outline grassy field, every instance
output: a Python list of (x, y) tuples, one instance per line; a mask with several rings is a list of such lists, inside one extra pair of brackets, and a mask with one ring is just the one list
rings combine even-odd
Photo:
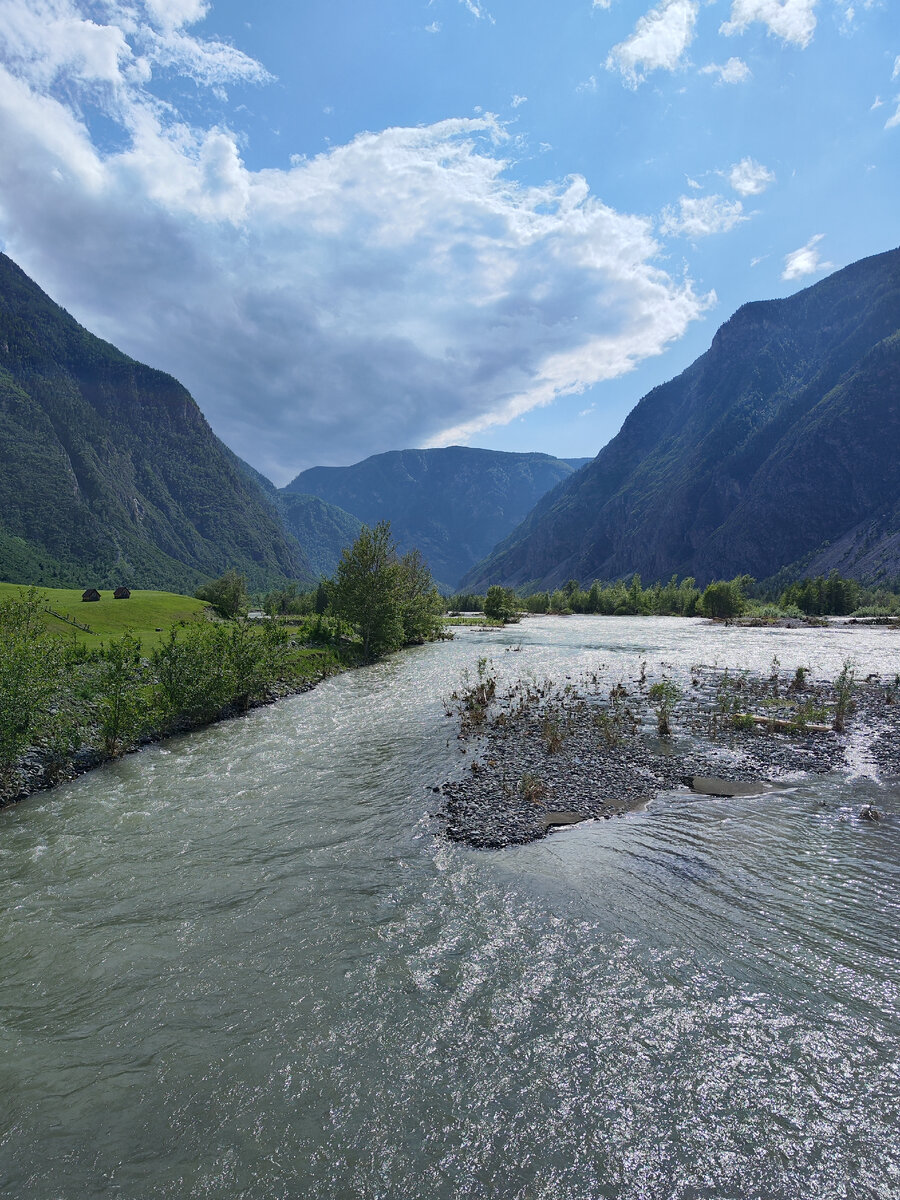
[[(112, 590), (101, 592), (101, 600), (94, 602), (82, 602), (82, 590), (70, 589), (38, 588), (38, 593), (51, 611), (45, 617), (48, 630), (68, 638), (74, 637), (89, 649), (98, 646), (111, 637), (118, 637), (127, 629), (141, 640), (143, 649), (147, 651), (168, 636), (169, 629), (176, 623), (200, 618), (207, 606), (204, 602), (191, 597), (166, 592), (134, 590), (129, 600), (114, 600)], [(0, 602), (8, 598), (17, 598), (25, 589), (19, 584), (0, 583)], [(73, 624), (72, 620), (89, 628), (84, 631)]]

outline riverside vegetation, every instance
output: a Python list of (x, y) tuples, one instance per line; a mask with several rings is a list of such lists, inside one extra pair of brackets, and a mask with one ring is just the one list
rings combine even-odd
[(729, 580), (714, 580), (701, 590), (692, 577), (680, 579), (674, 574), (666, 584), (658, 581), (644, 588), (639, 574), (634, 574), (629, 582), (595, 580), (586, 590), (574, 578), (557, 590), (529, 592), (527, 588), (515, 590), (492, 584), (485, 596), (475, 593), (459, 593), (448, 598), (451, 609), (463, 611), (483, 611), (486, 616), (507, 621), (520, 611), (538, 614), (568, 615), (573, 613), (607, 615), (700, 616), (716, 619), (742, 619), (753, 622), (798, 621), (809, 623), (827, 615), (852, 615), (863, 618), (900, 616), (900, 592), (886, 585), (866, 587), (833, 571), (827, 577), (803, 578), (779, 587), (777, 581), (759, 584), (749, 575), (743, 574)]
[[(321, 612), (260, 621), (247, 621), (246, 579), (234, 570), (198, 589), (199, 602), (176, 596), (86, 606), (76, 619), (70, 593), (55, 601), (46, 591), (4, 588), (0, 596), (0, 803), (9, 802), (153, 740), (198, 727), (307, 688), (334, 672), (409, 645), (443, 636), (442, 603), (418, 551), (398, 556), (386, 521), (371, 529), (364, 527), (353, 545), (345, 550), (334, 578), (321, 584)], [(152, 613), (161, 621), (163, 612), (194, 617), (170, 621), (168, 629), (154, 628), (146, 640), (122, 622)], [(195, 619), (208, 604), (217, 619)]]
[(62, 638), (47, 625), (46, 600), (35, 588), (0, 600), (0, 804), (14, 800), (119, 755), (143, 743), (240, 713), (281, 694), (303, 689), (346, 664), (340, 641), (344, 624), (328, 616), (313, 620), (306, 628), (289, 630), (273, 621), (257, 626), (245, 620), (179, 622), (149, 648), (131, 630), (109, 637), (98, 646), (87, 646), (82, 630)]

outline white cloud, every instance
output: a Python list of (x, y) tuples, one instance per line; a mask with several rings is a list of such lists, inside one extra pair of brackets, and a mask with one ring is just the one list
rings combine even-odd
[(424, 28), (426, 32), (434, 34), (439, 33), (442, 27), (440, 22), (435, 20)]
[(593, 0), (592, 7), (595, 8), (600, 8), (606, 10), (610, 8), (611, 4), (611, 0)]
[(697, 238), (727, 232), (746, 219), (741, 201), (730, 201), (719, 195), (711, 195), (702, 197), (680, 196), (677, 208), (668, 205), (663, 211), (660, 226), (661, 233), (666, 236), (682, 236)]
[(833, 263), (821, 260), (817, 246), (825, 235), (817, 234), (812, 237), (806, 245), (786, 255), (784, 268), (781, 276), (783, 280), (791, 281), (832, 268)]
[(737, 163), (732, 165), (728, 173), (728, 180), (732, 188), (742, 196), (755, 195), (761, 194), (776, 178), (774, 172), (749, 157), (745, 157)]
[(598, 81), (595, 75), (590, 75), (588, 79), (581, 82), (576, 86), (576, 92), (583, 93), (595, 93), (598, 89)]
[(766, 25), (770, 33), (804, 48), (811, 41), (816, 25), (815, 10), (818, 0), (732, 0), (730, 20), (720, 25), (720, 32), (726, 35), (743, 33), (752, 22), (760, 22)]
[[(0, 233), (11, 256), (87, 326), (141, 360), (172, 372), (190, 388), (215, 428), (235, 450), (280, 481), (314, 462), (348, 462), (377, 450), (457, 440), (629, 370), (679, 337), (709, 302), (656, 264), (660, 251), (650, 221), (603, 205), (580, 177), (529, 188), (512, 178), (508, 133), (491, 115), (363, 134), (314, 158), (293, 157), (289, 169), (247, 169), (237, 135), (223, 125), (193, 126), (153, 97), (135, 66), (137, 40), (153, 48), (153, 38), (119, 5), (117, 22), (85, 31), (89, 52), (59, 38), (50, 21), (28, 23), (25, 5), (0, 0), (0, 16), (19, 15), (18, 49), (0, 67)], [(197, 38), (179, 51), (183, 71), (200, 80), (217, 74), (191, 64), (218, 62), (222, 79), (264, 79), (261, 66)], [(106, 123), (115, 120), (122, 134), (120, 149), (99, 151), (85, 118), (101, 100)], [(192, 39), (179, 22), (202, 8), (182, 0), (149, 33)], [(76, 9), (57, 0), (52, 11), (71, 20)], [(151, 75), (161, 58), (146, 58)]]
[(459, 0), (469, 12), (478, 19), (487, 19), (491, 24), (495, 23), (494, 19), (488, 11), (476, 0)]
[(870, 111), (874, 111), (881, 107), (884, 105), (884, 101), (881, 100), (880, 96), (877, 96), (870, 107)]
[(204, 18), (209, 10), (210, 5), (207, 0), (145, 0), (146, 7), (159, 24), (164, 28), (175, 29), (194, 24)]
[(172, 70), (208, 86), (237, 81), (263, 83), (272, 78), (259, 63), (226, 43), (195, 38), (183, 32), (185, 22), (202, 18), (208, 6), (195, 0), (147, 0), (143, 3), (109, 0), (105, 5), (107, 24), (100, 24), (85, 15), (83, 9), (93, 11), (101, 6), (69, 0), (0, 0), (0, 26), (5, 32), (2, 60), (30, 85), (46, 90), (58, 78), (93, 90), (85, 97), (97, 104), (118, 106), (120, 115), (127, 97), (116, 92), (149, 82), (155, 67)]
[(514, 94), (511, 100), (511, 107), (516, 108), (527, 102), (528, 97), (518, 94)]
[(752, 73), (747, 64), (738, 57), (730, 57), (725, 64), (718, 64), (712, 63), (700, 69), (700, 74), (717, 74), (719, 83), (734, 84), (744, 82), (750, 78)]
[(895, 60), (892, 73), (892, 80), (900, 77), (900, 55)]
[(607, 70), (619, 70), (628, 86), (635, 88), (645, 79), (645, 72), (661, 69), (673, 71), (681, 64), (682, 57), (693, 39), (699, 4), (696, 0), (664, 0), (661, 4), (640, 18), (631, 37), (612, 48), (606, 62)]
[(895, 112), (885, 123), (885, 129), (888, 129), (896, 127), (900, 124), (900, 101), (898, 101), (898, 106)]

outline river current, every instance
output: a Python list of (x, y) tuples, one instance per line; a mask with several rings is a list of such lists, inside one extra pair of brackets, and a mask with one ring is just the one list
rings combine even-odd
[(863, 802), (900, 814), (900, 783), (873, 776), (862, 735), (849, 773), (796, 779), (773, 795), (718, 801), (673, 791), (628, 817), (579, 825), (527, 846), (491, 853), (450, 845), (439, 836), (434, 787), (464, 767), (441, 697), (486, 654), (505, 678), (578, 675), (602, 665), (631, 679), (640, 661), (767, 668), (772, 660), (830, 675), (852, 654), (860, 674), (900, 670), (898, 634), (887, 629), (742, 630), (673, 619), (537, 618), (500, 632), (471, 632), (332, 679), (311, 692), (129, 757), (0, 813), (0, 1193), (32, 1200), (106, 1197), (575, 1200), (896, 1200), (900, 1191), (900, 815), (870, 824), (856, 817)]

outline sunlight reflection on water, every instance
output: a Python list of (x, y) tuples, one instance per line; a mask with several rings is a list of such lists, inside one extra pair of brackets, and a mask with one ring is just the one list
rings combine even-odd
[(681, 671), (697, 661), (767, 670), (775, 653), (784, 671), (834, 672), (851, 652), (861, 672), (896, 670), (896, 634), (885, 629), (753, 632), (664, 619), (545, 618), (416, 650), (329, 682), (311, 693), (140, 754), (0, 814), (4, 910), (0, 1029), (3, 1190), (14, 1196), (393, 1197), (613, 1198), (895, 1198), (900, 1195), (898, 927), (900, 884), (898, 821), (868, 825), (854, 816), (864, 799), (900, 813), (898, 782), (846, 775), (801, 779), (775, 794), (720, 802), (672, 792), (628, 819), (586, 823), (532, 845), (486, 854), (450, 846), (435, 835), (433, 786), (458, 768), (454, 731), (439, 700), (486, 653), (504, 675), (576, 676), (599, 665), (632, 678), (642, 656)]

